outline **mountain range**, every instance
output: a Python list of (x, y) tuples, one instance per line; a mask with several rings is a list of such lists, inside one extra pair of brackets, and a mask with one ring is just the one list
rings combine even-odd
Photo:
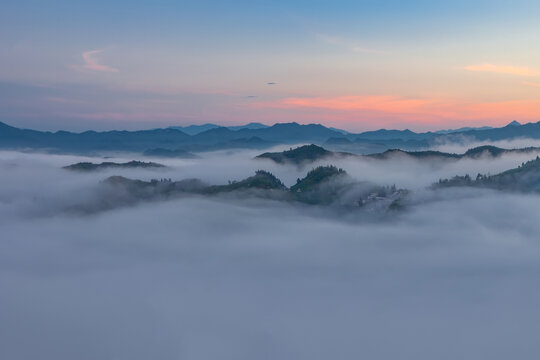
[[(222, 127), (225, 127), (211, 123), (199, 125), (179, 126), (172, 126), (168, 128), (171, 129), (180, 130), (189, 135), (196, 135), (205, 131)], [(230, 130), (235, 131), (245, 129), (264, 129), (270, 126), (255, 122), (252, 122), (245, 125), (235, 126), (227, 126), (226, 128)]]
[(355, 134), (336, 129), (329, 128), (319, 124), (278, 123), (271, 126), (255, 123), (237, 127), (218, 127), (214, 124), (198, 125), (182, 128), (174, 127), (159, 129), (132, 131), (87, 131), (78, 133), (65, 131), (48, 132), (17, 128), (0, 122), (0, 149), (39, 150), (62, 152), (82, 153), (104, 151), (125, 151), (142, 153), (154, 149), (177, 151), (178, 155), (187, 152), (196, 152), (236, 148), (264, 149), (279, 144), (291, 144), (312, 143), (322, 145), (332, 150), (366, 154), (380, 152), (390, 149), (415, 150), (424, 149), (435, 143), (442, 142), (487, 141), (504, 140), (518, 138), (527, 138), (540, 139), (540, 122), (524, 124), (513, 122), (501, 128), (476, 128), (443, 133), (433, 132), (416, 133), (410, 130), (391, 130), (383, 129)]

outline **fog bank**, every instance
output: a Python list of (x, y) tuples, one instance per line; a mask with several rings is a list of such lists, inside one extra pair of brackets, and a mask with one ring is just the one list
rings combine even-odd
[[(540, 329), (540, 290), (536, 284), (540, 271), (540, 223), (536, 220), (540, 209), (540, 197), (465, 189), (442, 191), (435, 197), (429, 192), (415, 194), (420, 201), (399, 216), (372, 223), (341, 219), (321, 208), (315, 210), (272, 201), (241, 199), (182, 198), (163, 202), (146, 203), (83, 216), (62, 211), (68, 204), (83, 203), (95, 195), (94, 185), (110, 173), (75, 174), (58, 168), (77, 159), (71, 158), (1, 153), (0, 206), (0, 355), (2, 359), (266, 359), (484, 359), (534, 359), (540, 351), (536, 336)], [(250, 159), (251, 153), (213, 154), (200, 161), (171, 160), (165, 173), (139, 170), (128, 171), (124, 174), (142, 177), (199, 177), (219, 182), (235, 174), (251, 173), (254, 168), (266, 168), (280, 176), (294, 178), (295, 167), (264, 167)], [(377, 168), (371, 165), (347, 170), (355, 176), (361, 174), (372, 179), (399, 174), (393, 166)], [(401, 168), (402, 180), (434, 176), (427, 167), (409, 167), (410, 173)]]

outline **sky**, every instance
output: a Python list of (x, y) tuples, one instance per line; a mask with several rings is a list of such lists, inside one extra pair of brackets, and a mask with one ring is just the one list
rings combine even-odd
[(513, 121), (540, 122), (540, 3), (536, 1), (316, 1), (164, 1), (103, 1), (53, 0), (47, 1), (3, 0), (0, 16), (0, 120), (14, 126), (44, 130), (143, 129), (176, 125), (212, 123), (234, 125), (252, 122), (271, 124), (278, 122), (319, 123), (352, 131), (372, 130), (382, 128), (411, 129), (416, 131), (490, 125), (501, 126)]

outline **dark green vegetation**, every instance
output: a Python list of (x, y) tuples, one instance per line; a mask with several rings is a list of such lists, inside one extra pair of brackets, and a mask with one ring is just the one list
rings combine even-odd
[(394, 158), (398, 156), (404, 156), (413, 158), (418, 159), (428, 159), (457, 160), (465, 156), (451, 153), (447, 153), (438, 151), (405, 151), (397, 149), (390, 149), (382, 153), (364, 155), (369, 158), (377, 159), (382, 160), (386, 160)]
[(402, 156), (422, 160), (457, 160), (466, 158), (475, 159), (483, 157), (497, 157), (508, 154), (540, 153), (540, 148), (530, 147), (519, 149), (504, 149), (493, 146), (482, 146), (470, 149), (463, 154), (448, 153), (437, 151), (407, 151), (396, 149), (391, 149), (380, 153), (365, 155), (358, 155), (349, 153), (329, 151), (317, 145), (311, 144), (288, 150), (281, 152), (265, 153), (255, 157), (258, 159), (268, 159), (280, 164), (291, 164), (302, 165), (320, 160), (340, 158), (351, 158), (366, 159), (387, 160), (396, 158)]
[(353, 155), (351, 154), (346, 154), (331, 152), (317, 145), (311, 144), (280, 152), (268, 152), (257, 156), (256, 159), (269, 159), (279, 164), (290, 163), (299, 165), (306, 162), (312, 162), (332, 156), (343, 155)]
[(529, 147), (517, 149), (504, 149), (489, 145), (485, 145), (470, 149), (464, 154), (462, 155), (463, 157), (476, 158), (480, 157), (485, 156), (497, 157), (506, 154), (521, 154), (535, 152), (540, 152), (540, 148), (536, 147)]
[(291, 187), (291, 191), (296, 192), (302, 192), (311, 191), (317, 188), (320, 184), (325, 182), (333, 178), (346, 175), (345, 171), (334, 166), (320, 166), (308, 172), (306, 176), (302, 179), (297, 179), (297, 183)]
[(131, 161), (124, 163), (104, 162), (100, 163), (80, 162), (75, 164), (69, 165), (64, 167), (64, 169), (78, 171), (94, 171), (108, 169), (113, 169), (148, 168), (165, 168), (165, 165), (160, 164), (152, 162)]
[(262, 170), (257, 170), (255, 175), (240, 181), (232, 181), (227, 185), (210, 186), (203, 191), (207, 193), (212, 193), (229, 192), (239, 190), (249, 190), (253, 189), (264, 190), (277, 190), (284, 191), (288, 189), (286, 187), (279, 179), (269, 172)]
[[(364, 211), (378, 214), (405, 209), (416, 201), (409, 195), (409, 191), (391, 186), (383, 186), (354, 180), (343, 169), (330, 165), (316, 167), (307, 172), (303, 178), (299, 178), (294, 185), (289, 188), (270, 172), (262, 170), (256, 171), (254, 175), (239, 181), (231, 181), (223, 185), (209, 185), (197, 179), (186, 179), (179, 181), (165, 179), (146, 181), (134, 180), (118, 176), (111, 177), (104, 181), (102, 190), (106, 195), (103, 200), (98, 201), (95, 206), (101, 209), (133, 204), (142, 201), (151, 201), (191, 195), (206, 196), (222, 196), (239, 199), (253, 197), (311, 205), (326, 206), (342, 209), (360, 208)], [(451, 187), (465, 187), (487, 188), (508, 191), (531, 192), (540, 192), (540, 156), (533, 160), (527, 162), (516, 168), (494, 175), (477, 175), (474, 179), (467, 175), (440, 181), (432, 186), (434, 190)], [(477, 156), (487, 151), (495, 157), (503, 153), (496, 148), (488, 148), (466, 152), (471, 156)], [(433, 156), (428, 152), (421, 155), (427, 157)], [(309, 146), (301, 150), (311, 149), (319, 151)], [(84, 168), (89, 165), (78, 165)]]
[(493, 189), (524, 192), (540, 192), (540, 158), (538, 157), (535, 159), (524, 163), (516, 168), (508, 170), (499, 174), (493, 175), (485, 175), (479, 174), (473, 179), (470, 175), (460, 176), (456, 176), (450, 179), (439, 180), (439, 182), (433, 185), (433, 188), (460, 187), (464, 186), (473, 187), (489, 188)]
[(303, 125), (296, 123), (284, 123), (267, 126), (260, 124), (252, 124), (236, 127), (221, 127), (211, 124), (182, 128), (177, 127), (136, 131), (107, 131), (103, 132), (89, 131), (78, 133), (64, 131), (48, 132), (16, 128), (0, 122), (0, 149), (36, 150), (58, 152), (83, 153), (103, 151), (123, 151), (144, 152), (150, 149), (160, 148), (170, 150), (182, 149), (187, 152), (191, 152), (238, 148), (263, 149), (279, 144), (290, 144), (307, 143), (322, 144), (334, 150), (366, 154), (377, 152), (383, 152), (388, 149), (417, 150), (442, 142), (452, 142), (461, 143), (466, 139), (470, 141), (492, 141), (517, 138), (529, 138), (540, 139), (540, 122), (525, 124), (512, 123), (504, 127), (496, 128), (459, 129), (455, 131), (416, 133), (409, 130), (388, 130), (384, 129), (356, 134), (337, 129), (328, 128), (318, 124)]
[(298, 202), (313, 205), (336, 205), (348, 207), (356, 207), (371, 208), (375, 205), (387, 208), (406, 194), (403, 190), (397, 190), (393, 187), (382, 187), (367, 183), (357, 182), (347, 176), (346, 172), (333, 166), (326, 166), (313, 169), (302, 179), (298, 179), (297, 183), (289, 189), (276, 177), (268, 171), (258, 170), (254, 175), (239, 181), (231, 181), (225, 185), (207, 185), (196, 179), (189, 179), (178, 181), (173, 181), (166, 179), (147, 181), (133, 180), (118, 176), (111, 177), (104, 181), (104, 185), (108, 186), (111, 194), (110, 198), (117, 199), (119, 204), (130, 204), (140, 200), (166, 199), (172, 197), (192, 194), (208, 196), (224, 195), (242, 198), (246, 196), (257, 197), (282, 201)]
[(303, 202), (313, 204), (330, 204), (343, 195), (352, 186), (356, 185), (348, 176), (345, 171), (334, 166), (320, 166), (308, 172), (306, 176), (302, 179), (298, 179), (295, 185), (290, 188), (296, 198)]

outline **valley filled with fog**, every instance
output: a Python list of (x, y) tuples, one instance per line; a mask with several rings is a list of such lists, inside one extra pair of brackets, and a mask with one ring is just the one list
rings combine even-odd
[[(0, 309), (0, 358), (111, 359), (391, 359), (402, 358), (429, 359), (533, 359), (540, 350), (536, 337), (540, 327), (540, 290), (536, 284), (540, 271), (540, 195), (465, 187), (432, 190), (430, 186), (439, 180), (457, 175), (496, 174), (536, 158), (536, 152), (442, 162), (397, 156), (386, 160), (347, 158), (326, 159), (300, 165), (275, 163), (265, 159), (255, 159), (261, 150), (227, 150), (201, 153), (195, 159), (151, 158), (167, 167), (151, 169), (110, 169), (92, 172), (68, 171), (62, 167), (78, 162), (129, 161), (141, 157), (130, 153), (108, 154), (108, 158), (0, 151)], [(103, 180), (114, 175), (140, 180), (197, 178), (213, 186), (241, 180), (262, 169), (271, 172), (289, 188), (315, 166), (331, 164), (343, 169), (355, 180), (409, 189), (407, 206), (399, 211), (385, 211), (375, 214), (352, 209), (260, 198), (241, 191), (215, 196), (189, 195), (114, 205), (115, 194), (103, 190)], [(435, 150), (463, 153), (473, 145), (440, 144)], [(506, 148), (537, 145), (534, 141), (520, 140), (520, 144), (490, 143)], [(291, 146), (280, 146), (271, 151), (283, 151)]]

